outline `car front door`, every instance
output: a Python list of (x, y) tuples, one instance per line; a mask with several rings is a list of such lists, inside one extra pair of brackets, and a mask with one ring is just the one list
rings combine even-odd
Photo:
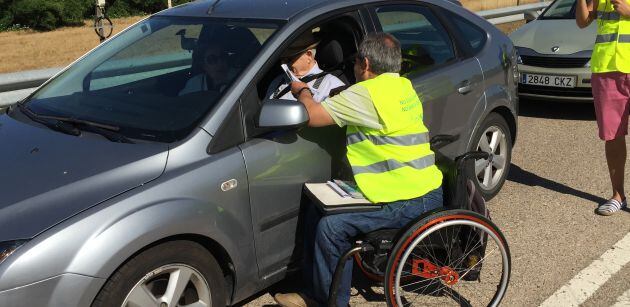
[(372, 13), (377, 29), (392, 34), (400, 40), (403, 54), (403, 68), (400, 74), (411, 80), (424, 105), (424, 121), (432, 135), (443, 134), (459, 136), (459, 141), (445, 147), (440, 151), (448, 156), (454, 157), (466, 151), (472, 131), (485, 107), (485, 98), (483, 94), (484, 82), (482, 71), (476, 58), (467, 56), (453, 34), (448, 31), (441, 13), (442, 8), (427, 4), (395, 4), (372, 7)]
[(301, 205), (310, 205), (303, 197), (303, 184), (307, 182), (324, 182), (332, 177), (333, 156), (340, 157), (339, 145), (332, 144), (332, 140), (343, 140), (343, 131), (338, 127), (293, 129), (289, 130), (275, 130), (260, 132), (254, 128), (260, 102), (254, 89), (244, 99), (244, 118), (249, 128), (247, 132), (249, 139), (241, 148), (247, 169), (253, 225), (254, 229), (257, 259), (261, 278), (266, 280), (283, 273), (292, 262), (296, 262), (301, 255), (297, 253), (301, 238), (298, 226)]

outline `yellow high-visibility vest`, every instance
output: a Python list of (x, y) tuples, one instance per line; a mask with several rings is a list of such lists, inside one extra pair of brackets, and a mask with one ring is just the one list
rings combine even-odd
[(396, 74), (381, 74), (375, 78), (358, 83), (367, 89), (383, 126), (381, 130), (357, 126), (347, 126), (347, 157), (351, 167), (358, 187), (368, 200), (375, 203), (384, 203), (420, 197), (442, 185), (442, 174), (435, 164), (435, 157), (430, 148), (428, 130), (423, 122), (423, 111), (422, 104), (409, 80)]
[(617, 72), (630, 73), (630, 18), (622, 16), (616, 12), (610, 0), (599, 0), (597, 15), (597, 19), (598, 27), (597, 36), (592, 55), (591, 64), (591, 68), (593, 73)]

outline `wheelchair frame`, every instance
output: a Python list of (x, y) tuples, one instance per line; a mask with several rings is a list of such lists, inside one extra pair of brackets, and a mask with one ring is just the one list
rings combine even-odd
[[(497, 306), (505, 294), (509, 280), (511, 261), (509, 249), (506, 239), (496, 225), (486, 217), (466, 209), (467, 194), (466, 187), (465, 169), (467, 162), (473, 159), (486, 159), (491, 161), (492, 155), (485, 152), (468, 152), (456, 158), (454, 162), (443, 157), (438, 165), (444, 173), (445, 208), (427, 212), (404, 228), (395, 230), (391, 229), (383, 229), (365, 234), (354, 242), (353, 247), (343, 254), (338, 261), (329, 292), (328, 305), (332, 307), (336, 306), (336, 300), (343, 270), (347, 261), (354, 256), (356, 261), (364, 275), (373, 280), (381, 276), (366, 271), (360, 255), (365, 255), (376, 252), (387, 252), (387, 264), (384, 276), (384, 284), (388, 306), (400, 306), (401, 302), (395, 292), (399, 285), (400, 276), (396, 281), (390, 270), (397, 268), (396, 275), (400, 275), (402, 271), (402, 266), (398, 267), (402, 255), (408, 257), (411, 250), (402, 254), (409, 245), (427, 237), (431, 232), (422, 237), (423, 233), (430, 230), (443, 228), (453, 224), (473, 226), (481, 229), (501, 246), (503, 267), (502, 268), (501, 284), (488, 306)], [(414, 275), (424, 278), (438, 278), (448, 285), (454, 285), (474, 268), (461, 276), (457, 271), (446, 266), (440, 267), (425, 259), (414, 259), (412, 270)], [(457, 137), (441, 135), (431, 139), (432, 148), (440, 147), (457, 139)], [(467, 277), (478, 279), (481, 269), (480, 263), (475, 275)], [(377, 242), (369, 236), (375, 237)], [(438, 152), (434, 149), (437, 157)]]

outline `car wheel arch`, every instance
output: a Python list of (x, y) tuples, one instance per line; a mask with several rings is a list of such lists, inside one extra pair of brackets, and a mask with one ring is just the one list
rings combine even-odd
[(510, 134), (512, 141), (512, 146), (514, 146), (516, 142), (517, 136), (517, 123), (514, 115), (510, 110), (510, 109), (505, 106), (498, 106), (489, 113), (488, 115), (491, 113), (496, 113), (503, 117), (507, 123), (510, 130)]
[(203, 235), (192, 233), (186, 233), (171, 236), (160, 239), (144, 246), (136, 251), (119, 264), (111, 273), (107, 278), (108, 279), (121, 267), (132, 259), (148, 249), (161, 245), (168, 242), (179, 241), (187, 241), (196, 243), (200, 245), (212, 255), (217, 261), (223, 273), (225, 281), (225, 285), (230, 302), (234, 296), (234, 292), (236, 280), (236, 274), (233, 260), (225, 248), (218, 242), (209, 237)]

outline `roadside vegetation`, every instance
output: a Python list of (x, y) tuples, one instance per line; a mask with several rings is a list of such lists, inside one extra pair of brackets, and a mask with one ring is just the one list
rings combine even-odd
[[(83, 26), (84, 20), (93, 18), (95, 11), (94, 0), (0, 0), (0, 31), (31, 29), (39, 31), (48, 31), (67, 26)], [(110, 18), (125, 17), (150, 14), (167, 8), (167, 0), (107, 0), (106, 10)], [(189, 0), (173, 0), (173, 6), (191, 1)]]

